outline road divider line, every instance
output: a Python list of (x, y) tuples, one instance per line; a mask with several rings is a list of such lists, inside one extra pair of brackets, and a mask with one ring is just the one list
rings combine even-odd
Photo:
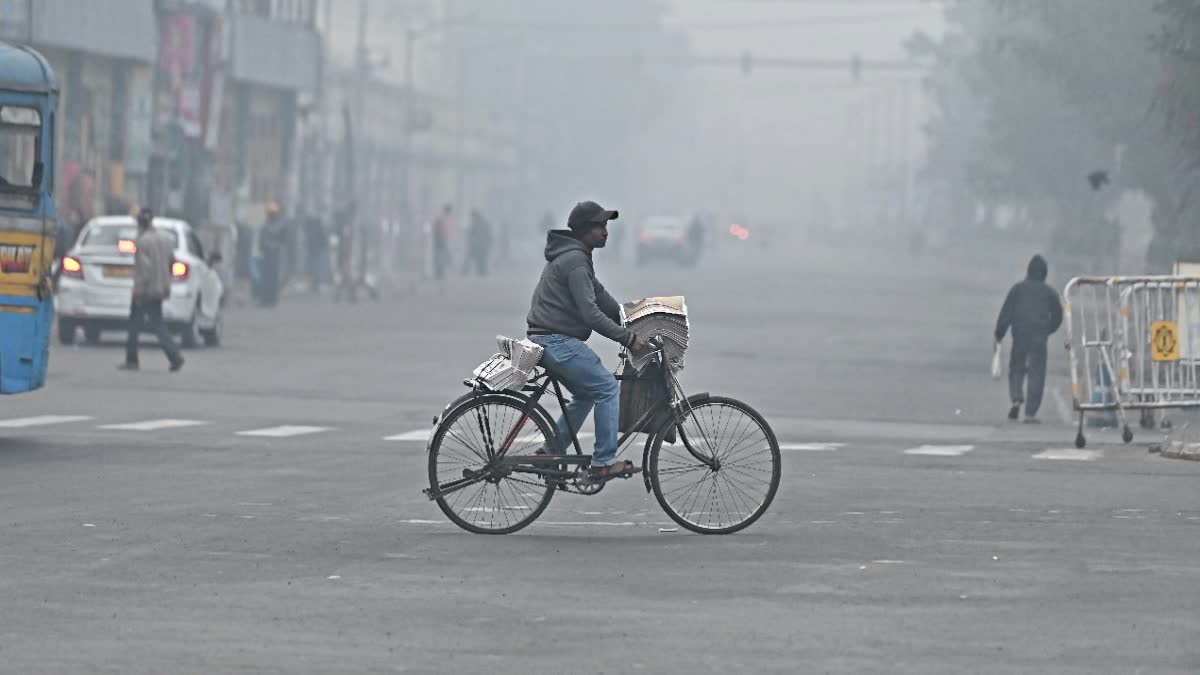
[(1040, 453), (1033, 455), (1033, 459), (1038, 459), (1064, 461), (1095, 461), (1103, 456), (1102, 451), (1096, 450), (1085, 450), (1070, 448), (1062, 449), (1048, 449)]
[(204, 421), (166, 418), (168, 419), (160, 419), (118, 424), (101, 425), (97, 428), (107, 430), (130, 431), (138, 431), (143, 432), (203, 426), (210, 423)]
[[(431, 439), (432, 433), (431, 429), (421, 429), (384, 437), (383, 440), (393, 442), (417, 442), (426, 443)], [(516, 441), (522, 443), (529, 443), (539, 440), (543, 437), (540, 433), (523, 435), (517, 438)], [(590, 432), (580, 432), (577, 437), (581, 440), (592, 438), (594, 434)]]
[(271, 438), (285, 438), (319, 433), (332, 430), (330, 427), (326, 427), (295, 425), (285, 425), (281, 426), (273, 427), (238, 432), (237, 435), (241, 436)]
[(963, 455), (974, 450), (974, 446), (970, 445), (923, 445), (918, 447), (907, 449), (903, 452), (907, 455), (930, 456), (940, 456), (947, 457)]
[(823, 442), (809, 442), (805, 443), (780, 443), (778, 448), (782, 451), (819, 452), (829, 452), (838, 450), (846, 446), (846, 443)]
[(407, 442), (429, 442), (431, 435), (431, 429), (421, 429), (391, 436), (384, 437), (384, 441)]
[(47, 415), (0, 420), (0, 428), (24, 428), (83, 422), (92, 420), (93, 418), (88, 416)]

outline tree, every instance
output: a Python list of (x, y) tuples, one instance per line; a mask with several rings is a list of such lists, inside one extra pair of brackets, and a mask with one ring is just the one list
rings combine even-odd
[[(1178, 190), (1172, 178), (1170, 141), (1152, 121), (1159, 62), (1153, 39), (1163, 20), (1150, 3), (1121, 0), (992, 0), (948, 5), (946, 19), (951, 28), (939, 43), (925, 38), (912, 41), (912, 48), (935, 55), (929, 85), (940, 112), (930, 126), (930, 171), (966, 176), (972, 201), (1013, 205), (1027, 209), (1052, 228), (1052, 241), (1063, 250), (1094, 255), (1113, 253), (1119, 237), (1113, 222), (1102, 215), (1123, 190), (1144, 190), (1158, 204), (1169, 203)], [(1084, 176), (1098, 168), (1108, 169), (1113, 179), (1112, 189), (1094, 193)], [(962, 119), (969, 120), (970, 134), (962, 133)]]
[(1155, 205), (1161, 215), (1156, 220), (1156, 236), (1151, 245), (1150, 258), (1162, 267), (1179, 259), (1200, 260), (1200, 209), (1195, 198), (1198, 192), (1196, 170), (1200, 164), (1200, 90), (1200, 3), (1195, 0), (1164, 0), (1156, 6), (1163, 23), (1155, 45), (1163, 65), (1156, 89), (1158, 110), (1173, 145), (1173, 152), (1168, 156), (1171, 167), (1163, 181), (1172, 185), (1171, 197)]

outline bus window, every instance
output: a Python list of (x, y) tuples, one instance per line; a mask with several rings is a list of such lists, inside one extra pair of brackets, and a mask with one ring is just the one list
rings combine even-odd
[(38, 141), (40, 133), (40, 116), (35, 108), (0, 107), (0, 189), (5, 188), (29, 189), (34, 187), (35, 166), (37, 163)]

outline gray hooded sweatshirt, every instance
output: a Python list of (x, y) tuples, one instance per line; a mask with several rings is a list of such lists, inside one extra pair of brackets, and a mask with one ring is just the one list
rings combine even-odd
[(561, 334), (587, 341), (593, 330), (627, 347), (633, 335), (620, 324), (619, 305), (595, 277), (591, 251), (567, 230), (553, 230), (548, 233), (545, 254), (547, 263), (534, 293), (527, 322), (531, 334)]

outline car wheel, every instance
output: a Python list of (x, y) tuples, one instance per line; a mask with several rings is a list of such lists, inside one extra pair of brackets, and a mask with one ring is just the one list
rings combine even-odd
[(76, 336), (76, 322), (66, 319), (59, 319), (57, 330), (60, 343), (64, 345), (74, 345)]
[(221, 343), (223, 331), (223, 312), (218, 311), (214, 324), (210, 329), (200, 331), (202, 339), (207, 347), (218, 347)]
[(83, 329), (85, 340), (88, 344), (94, 345), (99, 343), (102, 332), (99, 326), (89, 325), (84, 324)]

